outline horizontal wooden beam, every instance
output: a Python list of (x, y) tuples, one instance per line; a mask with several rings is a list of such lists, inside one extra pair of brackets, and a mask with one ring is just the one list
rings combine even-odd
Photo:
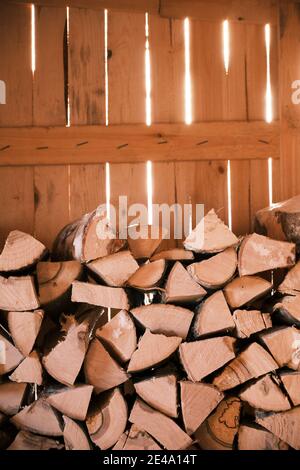
[(146, 12), (168, 18), (180, 18), (189, 17), (205, 21), (221, 21), (225, 19), (242, 22), (260, 24), (273, 23), (277, 23), (277, 15), (274, 0), (183, 0), (146, 0), (4, 0), (10, 3), (32, 3), (43, 6), (64, 7), (76, 7), (94, 9), (101, 9), (106, 8), (112, 10), (142, 12)]
[(142, 125), (85, 126), (61, 127), (0, 128), (0, 166), (98, 163), (108, 161), (112, 163), (154, 161), (228, 160), (237, 159), (264, 159), (270, 157), (279, 158), (279, 126), (277, 122), (269, 124), (262, 121), (253, 122), (225, 121), (215, 122), (198, 123), (188, 126), (184, 124), (156, 124), (149, 127)]

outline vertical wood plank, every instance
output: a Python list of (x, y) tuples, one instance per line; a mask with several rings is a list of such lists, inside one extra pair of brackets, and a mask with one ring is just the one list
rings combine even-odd
[(6, 85), (6, 105), (0, 105), (0, 126), (24, 126), (32, 124), (32, 83), (31, 60), (31, 14), (29, 5), (9, 5), (1, 1), (0, 8), (0, 64), (1, 66), (0, 79), (4, 81)]
[(145, 122), (145, 14), (109, 12), (108, 17), (108, 47), (109, 51), (108, 70), (109, 96), (109, 123), (138, 123)]
[(1, 250), (9, 231), (17, 229), (33, 234), (34, 218), (34, 204), (33, 181), (33, 167), (0, 167), (0, 174), (0, 248)]
[(278, 29), (277, 25), (271, 25), (271, 29), (270, 62), (271, 86), (273, 103), (273, 119), (276, 120), (279, 118), (279, 58), (278, 43), (279, 45)]
[(273, 159), (272, 171), (273, 191), (273, 203), (276, 203), (281, 201), (281, 195), (280, 176), (280, 159)]
[(246, 26), (247, 36), (246, 48), (247, 52), (246, 59), (247, 57), (247, 86), (248, 108), (248, 118), (251, 120), (260, 120), (265, 118), (265, 103), (266, 81), (266, 59), (265, 38), (264, 25), (253, 25), (251, 24)]
[(53, 241), (58, 233), (69, 221), (69, 166), (43, 166), (35, 167), (34, 174), (35, 196), (36, 205), (35, 216), (35, 236), (49, 248), (51, 248)]
[(232, 200), (231, 204), (232, 208), (232, 230), (237, 235), (244, 235), (249, 233), (250, 227), (250, 160), (239, 161), (237, 160), (231, 160), (231, 186)]
[(105, 169), (104, 165), (70, 165), (70, 220), (74, 220), (80, 217), (84, 214), (93, 211), (98, 205), (105, 204)]
[(69, 88), (71, 119), (71, 125), (94, 124), (103, 124), (105, 121), (105, 104), (104, 51), (104, 12), (85, 9), (74, 8), (70, 8), (69, 62)]
[(33, 121), (34, 125), (44, 126), (50, 125), (66, 125), (66, 120), (65, 100), (64, 91), (64, 37), (66, 22), (66, 8), (58, 8), (36, 7), (36, 71), (34, 77), (33, 100)]
[(268, 160), (250, 160), (250, 206), (251, 226), (252, 231), (253, 229), (254, 218), (256, 211), (257, 211), (269, 205), (268, 166)]

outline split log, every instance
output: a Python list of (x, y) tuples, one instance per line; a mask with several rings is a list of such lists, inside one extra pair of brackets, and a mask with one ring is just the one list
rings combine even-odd
[(3, 278), (5, 277), (0, 276), (0, 309), (8, 311), (23, 311), (34, 310), (39, 307), (39, 302), (35, 290), (33, 278), (29, 276)]
[(101, 339), (109, 351), (116, 356), (118, 360), (122, 363), (128, 362), (130, 359), (137, 346), (137, 340), (136, 331), (134, 323), (129, 315), (125, 310), (121, 310), (118, 314), (113, 317), (110, 321), (103, 326), (97, 329), (95, 334), (97, 338)]
[(123, 446), (120, 450), (134, 451), (145, 450), (161, 450), (161, 448), (148, 433), (143, 430), (139, 429), (136, 425), (133, 424), (130, 429)]
[(223, 393), (210, 384), (199, 383), (195, 383), (188, 381), (180, 381), (181, 393), (181, 406), (184, 424), (187, 434), (192, 435), (204, 421), (217, 406), (224, 397)]
[(16, 383), (6, 382), (1, 384), (0, 385), (0, 411), (4, 413), (9, 416), (17, 414), (21, 406), (25, 393), (27, 387), (27, 383)]
[(245, 276), (241, 277), (238, 277), (225, 286), (224, 291), (225, 296), (228, 303), (232, 308), (238, 308), (250, 303), (256, 300), (270, 292), (272, 288), (272, 284), (266, 280), (262, 278), (255, 276)]
[(0, 255), (0, 272), (13, 272), (23, 270), (32, 267), (41, 259), (46, 255), (47, 251), (46, 247), (40, 242), (30, 235), (20, 231), (17, 230), (10, 232), (7, 238), (2, 252)]
[(181, 361), (189, 379), (194, 382), (197, 382), (220, 368), (235, 357), (234, 349), (235, 339), (227, 336), (223, 337), (219, 337), (181, 344), (179, 349)]
[(289, 410), (291, 407), (288, 399), (285, 394), (281, 391), (280, 387), (275, 382), (269, 374), (257, 380), (255, 383), (250, 385), (239, 394), (240, 398), (248, 403), (251, 407), (262, 410), (267, 411), (271, 411), (276, 412)]
[(94, 260), (87, 264), (88, 268), (105, 282), (108, 286), (113, 287), (123, 287), (131, 276), (139, 269), (139, 266), (135, 259), (129, 251), (120, 251), (120, 252), (101, 258)]
[(170, 373), (168, 374), (153, 376), (147, 379), (135, 383), (134, 386), (136, 392), (147, 404), (168, 416), (176, 418), (178, 416), (177, 403), (177, 379), (174, 373)]
[(147, 259), (151, 257), (161, 244), (163, 239), (168, 235), (168, 231), (162, 227), (153, 226), (152, 224), (147, 226), (140, 226), (136, 232), (142, 234), (144, 238), (140, 237), (135, 239), (131, 237), (129, 232), (128, 240), (128, 244), (129, 248), (135, 259)]
[(232, 450), (234, 440), (239, 428), (239, 424), (241, 408), (241, 401), (236, 397), (232, 397), (228, 398), (225, 398), (218, 406), (214, 413), (211, 414), (198, 429), (195, 433), (195, 438), (202, 450)]
[(140, 339), (138, 345), (138, 349), (133, 354), (131, 358), (127, 369), (129, 373), (136, 373), (158, 365), (171, 356), (178, 348), (182, 340), (182, 338), (174, 336), (167, 336), (160, 334), (152, 334), (148, 329)]
[(52, 449), (59, 450), (63, 448), (63, 446), (60, 442), (53, 439), (42, 436), (37, 435), (30, 432), (24, 431), (19, 431), (15, 439), (12, 443), (7, 450), (16, 451), (20, 450), (22, 451), (26, 450), (27, 451), (44, 451)]
[(86, 382), (94, 386), (95, 393), (99, 393), (108, 390), (125, 382), (128, 378), (127, 374), (109, 354), (99, 340), (95, 338), (91, 342), (84, 361), (84, 370)]
[(291, 269), (288, 271), (284, 279), (280, 285), (278, 287), (278, 291), (282, 293), (287, 294), (295, 295), (300, 294), (300, 261), (298, 261), (296, 265)]
[(199, 253), (217, 253), (223, 251), (227, 248), (234, 246), (238, 243), (238, 239), (222, 221), (218, 217), (213, 208), (201, 220), (194, 230), (189, 235), (184, 242), (184, 247), (189, 250)]
[(73, 282), (81, 277), (83, 270), (82, 265), (77, 261), (67, 261), (65, 262), (41, 262), (37, 264), (37, 277), (39, 288), (39, 296), (40, 304), (48, 310), (46, 311), (54, 312), (58, 310), (62, 311), (71, 297), (71, 287)]
[(300, 243), (299, 227), (300, 221), (300, 196), (296, 196), (288, 200), (272, 205), (257, 212), (255, 216), (255, 231), (262, 234), (278, 240), (285, 240), (296, 243), (298, 246)]
[(88, 345), (89, 324), (86, 320), (79, 324), (73, 317), (68, 317), (66, 325), (62, 328), (61, 335), (50, 351), (43, 357), (42, 362), (45, 368), (50, 375), (59, 382), (66, 385), (73, 385), (78, 375), (84, 360)]
[(288, 450), (289, 446), (284, 442), (280, 439), (268, 431), (257, 426), (251, 425), (241, 425), (238, 432), (238, 449), (251, 451), (252, 450), (258, 451), (271, 450)]
[(101, 306), (107, 308), (111, 308), (129, 310), (129, 301), (126, 293), (124, 289), (120, 288), (116, 288), (99, 285), (93, 285), (85, 282), (75, 281), (72, 285), (72, 302), (81, 302), (93, 305)]
[(236, 271), (237, 265), (237, 254), (235, 248), (229, 248), (224, 251), (206, 260), (192, 264), (187, 267), (187, 270), (193, 279), (202, 286), (209, 289), (216, 289), (221, 288), (232, 279)]
[(296, 406), (300, 405), (300, 372), (296, 371), (297, 372), (288, 371), (284, 371), (279, 373), (280, 378), (289, 397), (294, 406)]
[(9, 377), (10, 380), (19, 383), (30, 383), (40, 385), (42, 385), (43, 381), (43, 372), (39, 357), (36, 351), (33, 351), (29, 356), (24, 359)]
[(149, 329), (152, 333), (163, 334), (167, 336), (177, 336), (186, 339), (194, 314), (190, 310), (174, 305), (152, 304), (150, 305), (145, 305), (132, 309), (131, 313), (138, 322), (145, 328)]
[(94, 444), (98, 446), (102, 450), (108, 449), (116, 443), (125, 430), (128, 416), (127, 405), (119, 389), (117, 388), (100, 396), (98, 400), (90, 411), (88, 415), (86, 423), (90, 437)]
[(38, 310), (31, 312), (12, 312), (12, 311), (8, 313), (8, 327), (15, 345), (24, 356), (28, 356), (32, 350), (34, 346), (37, 337), (39, 333), (44, 316), (43, 310)]
[(167, 303), (182, 303), (199, 302), (206, 295), (206, 291), (197, 283), (193, 280), (187, 271), (180, 262), (176, 262), (171, 271), (168, 277), (167, 282), (165, 287), (164, 300)]
[(166, 264), (165, 260), (157, 260), (157, 261), (146, 263), (139, 268), (129, 279), (127, 283), (129, 287), (133, 287), (140, 290), (153, 288), (159, 284), (165, 272), (166, 268)]
[(0, 376), (5, 374), (16, 368), (24, 358), (24, 357), (17, 348), (0, 333)]
[(94, 211), (85, 215), (80, 219), (64, 227), (58, 235), (54, 242), (52, 256), (55, 261), (63, 261), (75, 259), (81, 262), (86, 262), (112, 254), (120, 250), (125, 244), (125, 240), (119, 240), (101, 210), (101, 206)]
[(287, 323), (291, 325), (295, 325), (300, 328), (300, 295), (287, 295), (280, 299), (280, 301), (275, 304), (273, 308), (274, 312), (275, 312)]
[(63, 436), (65, 445), (65, 449), (71, 451), (69, 450), (86, 451), (91, 450), (91, 446), (88, 438), (85, 432), (81, 426), (73, 420), (66, 416), (63, 416), (64, 424), (65, 424), (63, 432)]
[(196, 338), (213, 333), (228, 332), (235, 328), (235, 324), (233, 318), (222, 291), (220, 290), (213, 294), (200, 304), (196, 311), (195, 320), (193, 324), (193, 333)]
[(84, 421), (86, 418), (86, 416), (90, 402), (93, 389), (93, 386), (89, 385), (76, 385), (72, 387), (67, 387), (61, 388), (48, 395), (46, 398), (46, 400), (51, 406), (59, 411), (64, 415), (70, 418), (77, 420)]
[(288, 411), (267, 415), (261, 412), (256, 412), (256, 422), (265, 428), (280, 439), (291, 446), (293, 449), (300, 450), (300, 407), (296, 407)]
[(116, 443), (112, 448), (112, 450), (123, 450), (126, 443), (126, 441), (128, 437), (129, 431), (127, 430), (121, 435), (119, 439)]
[(213, 384), (223, 391), (233, 388), (251, 379), (260, 377), (261, 376), (277, 369), (278, 365), (267, 351), (257, 343), (252, 343), (232, 361), (230, 362), (220, 374), (215, 377)]
[(258, 310), (236, 310), (233, 314), (233, 318), (236, 328), (236, 333), (238, 338), (249, 338), (253, 334), (258, 332), (272, 327), (271, 315), (267, 313), (262, 313)]
[(188, 448), (192, 443), (192, 441), (188, 435), (170, 418), (148, 406), (144, 402), (139, 399), (137, 399), (129, 417), (129, 421), (147, 432), (168, 450), (183, 450)]
[(300, 331), (293, 327), (280, 327), (268, 332), (264, 332), (259, 335), (262, 341), (266, 346), (280, 367), (287, 366), (294, 370), (300, 370)]
[(292, 243), (277, 241), (264, 236), (254, 233), (246, 237), (245, 237), (240, 247), (238, 257), (238, 267), (240, 276), (250, 275), (281, 268), (289, 268), (295, 264), (295, 256), (296, 248), (294, 244)]
[(41, 398), (32, 404), (24, 408), (17, 414), (11, 418), (11, 422), (19, 429), (47, 436), (60, 436), (63, 434), (62, 429), (62, 425), (55, 411), (44, 399)]
[(165, 250), (154, 254), (150, 259), (150, 261), (156, 261), (162, 259), (166, 260), (167, 261), (178, 261), (182, 262), (194, 260), (194, 253), (191, 251), (181, 248), (172, 248), (174, 249)]

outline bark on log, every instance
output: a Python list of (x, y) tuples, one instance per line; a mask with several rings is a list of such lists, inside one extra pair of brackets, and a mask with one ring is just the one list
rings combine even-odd
[(182, 262), (194, 260), (194, 256), (193, 252), (185, 249), (179, 248), (172, 248), (174, 249), (165, 250), (154, 254), (150, 259), (150, 261), (155, 261), (161, 259), (163, 259), (167, 261), (174, 261), (174, 262), (178, 261)]

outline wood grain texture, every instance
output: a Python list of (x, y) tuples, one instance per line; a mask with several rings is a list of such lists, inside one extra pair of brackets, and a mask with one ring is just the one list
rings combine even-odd
[(64, 90), (64, 69), (63, 52), (64, 34), (66, 19), (66, 9), (62, 8), (56, 8), (38, 7), (36, 13), (36, 69), (34, 77), (33, 98), (33, 124), (41, 126), (56, 125), (65, 125), (66, 121), (66, 116)]
[(69, 88), (71, 119), (71, 125), (98, 124), (105, 122), (105, 106), (104, 55), (104, 15), (103, 11), (99, 11), (71, 8), (70, 13), (69, 59)]
[(278, 202), (282, 200), (281, 193), (281, 188), (280, 167), (280, 160), (278, 159), (273, 159), (272, 164), (272, 170), (273, 190), (273, 201), (274, 203)]
[(231, 161), (231, 192), (232, 196), (231, 200), (232, 212), (232, 230), (237, 235), (244, 235), (249, 232), (250, 226), (250, 161), (244, 160), (246, 161)]
[(0, 105), (0, 126), (23, 126), (32, 124), (32, 78), (31, 65), (30, 42), (31, 14), (29, 5), (9, 5), (5, 2), (1, 2), (0, 9), (0, 46), (1, 68), (1, 75), (0, 79), (4, 81), (6, 85), (6, 105)]
[(251, 160), (250, 163), (250, 214), (251, 230), (255, 229), (254, 228), (254, 219), (256, 211), (268, 206), (269, 204), (269, 192), (268, 169), (268, 160), (259, 161), (257, 160)]

